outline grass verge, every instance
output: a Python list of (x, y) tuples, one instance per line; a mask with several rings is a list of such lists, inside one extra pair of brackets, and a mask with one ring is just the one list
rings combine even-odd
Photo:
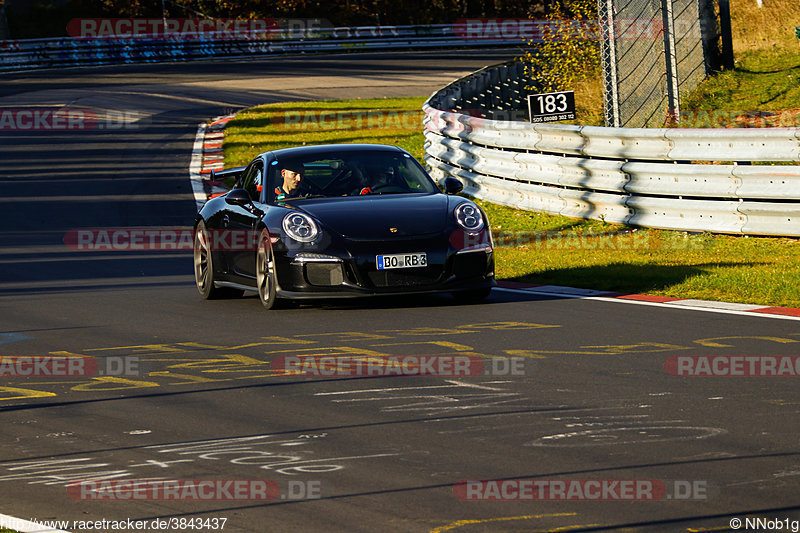
[[(497, 278), (501, 279), (686, 298), (729, 301), (800, 308), (800, 243), (797, 239), (745, 237), (630, 228), (622, 226), (517, 210), (480, 201), (489, 215), (496, 238)], [(424, 139), (421, 132), (423, 98), (403, 98), (272, 104), (240, 112), (227, 128), (224, 146), (226, 167), (245, 165), (256, 155), (264, 151), (303, 144), (370, 142), (399, 145), (422, 161)]]
[[(752, 0), (730, 0), (731, 22), (735, 63), (733, 69), (720, 72), (704, 80), (694, 92), (682, 100), (682, 122), (688, 127), (770, 126), (783, 127), (800, 127), (800, 45), (794, 31), (795, 26), (800, 25), (800, 4), (795, 0), (762, 0), (762, 7)], [(757, 120), (748, 120), (748, 115), (757, 114)]]

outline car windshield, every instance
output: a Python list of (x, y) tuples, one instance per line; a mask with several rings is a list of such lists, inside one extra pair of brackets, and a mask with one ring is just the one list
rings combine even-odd
[(317, 153), (303, 157), (283, 157), (269, 164), (268, 175), (271, 193), (270, 202), (275, 203), (298, 198), (339, 197), (379, 194), (431, 193), (440, 191), (437, 186), (411, 156), (403, 152), (365, 150), (361, 151), (332, 151), (328, 153)]

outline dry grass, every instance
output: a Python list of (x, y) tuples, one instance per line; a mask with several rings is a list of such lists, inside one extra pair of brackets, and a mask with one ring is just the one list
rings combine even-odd
[(756, 0), (730, 0), (731, 18), (734, 53), (737, 57), (741, 54), (757, 50), (772, 50), (777, 53), (784, 52), (798, 52), (800, 45), (795, 35), (795, 26), (800, 26), (800, 2), (796, 0), (762, 0), (762, 8), (758, 7)]
[(577, 124), (593, 126), (604, 126), (605, 122), (603, 108), (603, 86), (602, 77), (590, 78), (579, 81), (574, 86), (576, 106), (576, 121), (572, 121)]

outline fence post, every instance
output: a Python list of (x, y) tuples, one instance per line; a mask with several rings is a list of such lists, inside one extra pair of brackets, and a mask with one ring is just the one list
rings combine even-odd
[(616, 44), (614, 10), (613, 0), (598, 0), (598, 12), (600, 23), (600, 32), (601, 54), (604, 82), (604, 112), (606, 125), (612, 127), (620, 127), (620, 120), (619, 99), (616, 51)]
[(719, 0), (720, 24), (720, 29), (722, 45), (722, 66), (726, 69), (734, 69), (734, 55), (733, 50), (729, 0)]
[(680, 118), (680, 112), (677, 64), (677, 56), (675, 46), (675, 31), (673, 13), (673, 5), (672, 0), (662, 0), (662, 13), (664, 33), (664, 47), (665, 53), (667, 105), (669, 114), (667, 118), (679, 122)]

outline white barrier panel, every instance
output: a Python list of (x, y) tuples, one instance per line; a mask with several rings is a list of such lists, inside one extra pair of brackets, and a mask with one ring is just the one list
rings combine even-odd
[[(672, 142), (666, 137), (665, 130), (659, 129), (607, 128), (600, 127), (582, 126), (582, 133), (588, 139), (582, 155), (598, 157), (607, 157), (619, 159), (656, 159), (663, 160), (668, 159), (673, 146)], [(554, 128), (564, 127), (551, 124), (547, 127)]]
[(426, 160), (431, 166), (431, 175), (438, 181), (445, 177), (456, 177), (465, 182), (465, 193), (495, 203), (532, 211), (537, 211), (558, 214), (566, 207), (564, 201), (559, 197), (560, 189), (552, 187), (513, 182), (481, 175), (434, 160)]
[(756, 165), (748, 166), (738, 165), (733, 168), (732, 173), (741, 184), (737, 192), (738, 197), (746, 199), (763, 199), (794, 200), (800, 202), (800, 167), (784, 165)]
[(470, 168), (474, 172), (490, 176), (546, 185), (583, 187), (589, 189), (596, 189), (614, 192), (624, 192), (629, 178), (620, 168), (621, 162), (602, 160), (581, 160), (577, 162), (572, 159), (554, 155), (518, 153), (474, 146), (454, 139), (444, 138), (429, 132), (426, 136), (428, 153), (433, 156), (451, 165)]
[(424, 109), (426, 116), (424, 120), (426, 131), (434, 131), (445, 137), (460, 139), (468, 141), (472, 143), (495, 147), (523, 150), (527, 150), (541, 142), (542, 135), (528, 124), (508, 121), (495, 121), (469, 115), (438, 111), (429, 107)]
[(631, 178), (625, 189), (628, 193), (640, 195), (661, 195), (679, 198), (684, 197), (694, 197), (737, 198), (736, 194), (741, 182), (733, 175), (733, 171), (736, 167), (732, 165), (712, 165), (632, 162), (622, 164), (622, 169), (629, 174)]
[(800, 203), (742, 202), (739, 206), (739, 210), (746, 218), (746, 222), (742, 231), (747, 234), (796, 236), (800, 235)]
[(662, 195), (680, 198), (704, 197), (726, 199), (791, 199), (800, 188), (800, 167), (755, 165), (757, 166), (631, 162), (602, 159), (588, 159), (536, 153), (520, 153), (472, 145), (457, 139), (443, 137), (431, 131), (426, 133), (428, 154), (452, 165), (468, 168), (475, 172), (491, 176), (528, 182), (590, 190), (645, 195)]
[(578, 218), (598, 219), (614, 223), (627, 223), (633, 213), (625, 203), (625, 196), (587, 191), (580, 191), (572, 189), (561, 189), (560, 196), (565, 202), (565, 206), (559, 214), (569, 217)]
[(741, 128), (701, 129), (666, 129), (666, 136), (675, 144), (669, 155), (670, 160), (734, 161), (798, 161), (800, 157), (800, 141), (797, 128)]
[(687, 200), (688, 199), (630, 196), (624, 200), (626, 205), (632, 212), (626, 223), (639, 226), (679, 230), (696, 231), (707, 231), (723, 233), (740, 233), (746, 221), (745, 216), (737, 211), (739, 201)]
[[(471, 142), (502, 148), (516, 148), (544, 152), (607, 158), (687, 161), (800, 161), (800, 128), (741, 128), (701, 129), (659, 128), (611, 128), (571, 125), (533, 124), (516, 121), (498, 121), (433, 109), (427, 103), (423, 108), (428, 117), (435, 117), (447, 123), (461, 123), (468, 127)], [(449, 136), (447, 130), (440, 130), (443, 136)]]

